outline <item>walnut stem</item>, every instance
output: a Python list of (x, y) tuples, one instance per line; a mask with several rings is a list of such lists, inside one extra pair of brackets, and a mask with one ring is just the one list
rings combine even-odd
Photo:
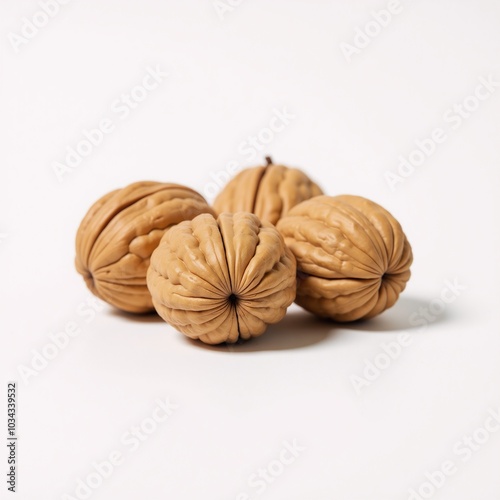
[(270, 156), (266, 156), (265, 158), (266, 162), (266, 166), (270, 166), (273, 162), (272, 163), (272, 158)]

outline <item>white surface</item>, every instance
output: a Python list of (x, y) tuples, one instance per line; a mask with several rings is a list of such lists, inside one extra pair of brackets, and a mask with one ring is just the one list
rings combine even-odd
[[(72, 1), (15, 54), (7, 34), (20, 31), (23, 16), (31, 17), (38, 9), (35, 1), (3, 1), (0, 8), (1, 87), (0, 104), (1, 161), (0, 206), (0, 254), (2, 329), (0, 356), (3, 380), (19, 380), (19, 455), (18, 498), (44, 500), (74, 495), (76, 481), (92, 472), (92, 462), (104, 460), (114, 449), (122, 452), (125, 461), (92, 493), (92, 499), (236, 499), (239, 493), (273, 500), (403, 500), (447, 459), (456, 462), (457, 470), (431, 498), (446, 500), (494, 500), (500, 492), (499, 460), (500, 432), (494, 433), (466, 463), (453, 450), (456, 442), (475, 431), (500, 404), (499, 323), (499, 175), (500, 93), (498, 89), (455, 132), (443, 121), (443, 113), (473, 93), (479, 77), (500, 79), (500, 3), (493, 1), (402, 2), (403, 10), (348, 64), (340, 48), (387, 3), (380, 1), (247, 1), (220, 20), (211, 2)], [(192, 343), (159, 320), (127, 317), (106, 307), (87, 324), (78, 306), (90, 296), (73, 266), (75, 229), (91, 203), (108, 191), (142, 178), (188, 184), (204, 193), (213, 174), (234, 160), (239, 166), (256, 164), (269, 152), (277, 162), (302, 167), (331, 194), (351, 193), (367, 196), (388, 208), (401, 222), (414, 249), (413, 276), (398, 305), (370, 323), (341, 326), (318, 323), (297, 308), (259, 340), (231, 348), (208, 348)], [(415, 140), (429, 137), (435, 127), (447, 127), (448, 139), (393, 192), (384, 180), (384, 171), (396, 169), (399, 155), (409, 156)], [(51, 165), (106, 116), (117, 128), (72, 172), (58, 182)], [(68, 321), (76, 321), (82, 330), (56, 358), (25, 386), (18, 372)], [(350, 377), (363, 374), (366, 359), (374, 361), (384, 342), (395, 341), (402, 331), (411, 334), (411, 343), (372, 384), (356, 394)], [(111, 107), (114, 101), (141, 81), (148, 67), (158, 65), (171, 73), (124, 121)], [(168, 397), (180, 407), (134, 452), (120, 441), (126, 430), (151, 416), (158, 398)], [(267, 125), (277, 107), (297, 116), (252, 162), (237, 151), (241, 142)], [(409, 324), (411, 314), (440, 296), (446, 280), (456, 279), (468, 287), (424, 331)], [(296, 441), (306, 448), (261, 494), (247, 480), (280, 456), (284, 441)], [(6, 469), (6, 451), (0, 454), (1, 471)], [(5, 416), (6, 384), (0, 395)], [(10, 498), (2, 479), (1, 498)]]

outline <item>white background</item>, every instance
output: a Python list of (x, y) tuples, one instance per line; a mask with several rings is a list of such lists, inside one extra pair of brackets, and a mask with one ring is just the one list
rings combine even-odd
[[(1, 61), (0, 127), (1, 141), (0, 228), (2, 416), (5, 409), (7, 379), (18, 380), (19, 475), (17, 496), (7, 492), (3, 478), (0, 497), (43, 500), (75, 495), (76, 481), (92, 472), (92, 461), (102, 461), (116, 449), (125, 459), (92, 495), (91, 499), (236, 499), (241, 492), (252, 498), (299, 500), (403, 500), (447, 459), (456, 463), (456, 471), (431, 498), (454, 500), (492, 500), (500, 498), (499, 454), (500, 432), (492, 433), (467, 462), (453, 451), (456, 443), (479, 428), (500, 404), (499, 253), (499, 87), (454, 131), (443, 115), (476, 91), (480, 76), (500, 81), (500, 4), (496, 1), (402, 1), (402, 11), (348, 62), (341, 49), (386, 1), (244, 1), (220, 19), (211, 1), (71, 1), (16, 53), (9, 38), (40, 9), (35, 1), (3, 0), (0, 5)], [(414, 249), (413, 277), (396, 307), (370, 322), (348, 325), (320, 323), (294, 306), (284, 320), (259, 339), (240, 346), (209, 348), (192, 342), (155, 317), (131, 317), (105, 307), (92, 318), (80, 315), (89, 294), (74, 267), (74, 238), (79, 222), (91, 204), (106, 192), (142, 179), (178, 182), (206, 192), (213, 175), (235, 161), (239, 167), (256, 165), (270, 152), (276, 162), (305, 169), (330, 195), (349, 193), (366, 196), (387, 207), (400, 221)], [(406, 156), (438, 126), (446, 130), (447, 140), (392, 191), (383, 174), (397, 169), (399, 155)], [(104, 117), (112, 120), (116, 128), (73, 170), (58, 181), (52, 167)], [(81, 328), (81, 334), (25, 384), (18, 371), (50, 342), (49, 334), (62, 331), (71, 320)], [(113, 102), (140, 82), (149, 67), (158, 65), (170, 75), (125, 119), (112, 110)], [(168, 397), (180, 407), (134, 451), (120, 441), (123, 433), (152, 415), (156, 398)], [(402, 331), (411, 334), (411, 342), (379, 377), (357, 393), (351, 381)], [(285, 109), (296, 117), (252, 160), (238, 151), (242, 142), (266, 128), (275, 109)], [(284, 441), (295, 441), (305, 448), (259, 495), (248, 479), (280, 456)], [(410, 325), (410, 317), (441, 295), (446, 280), (456, 280), (467, 288), (423, 329)], [(7, 450), (2, 442), (0, 458), (2, 477), (7, 468)], [(6, 418), (2, 417), (0, 435), (5, 436)]]

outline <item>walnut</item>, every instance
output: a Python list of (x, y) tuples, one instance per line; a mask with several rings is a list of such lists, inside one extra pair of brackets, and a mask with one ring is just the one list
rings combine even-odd
[(334, 197), (322, 196), (303, 202), (292, 209), (286, 217), (280, 220), (277, 226), (297, 260), (298, 278), (296, 303), (316, 315), (343, 322), (376, 316), (395, 303), (410, 277), (410, 266), (412, 262), (412, 252), (411, 247), (400, 225), (389, 212), (374, 202), (358, 196), (343, 195)]
[(76, 256), (75, 263), (77, 271), (82, 274), (88, 287), (95, 295), (116, 307), (128, 312), (141, 313), (155, 310), (146, 283), (146, 275), (151, 255), (165, 232), (171, 226), (205, 212), (213, 213), (203, 197), (192, 189), (180, 185), (146, 181), (134, 183), (124, 188), (110, 192), (97, 201), (90, 209), (80, 224), (76, 238)]
[(223, 213), (216, 219), (210, 214), (199, 215), (190, 221), (182, 222), (168, 231), (153, 254), (147, 276), (147, 281), (157, 313), (167, 322), (189, 337), (209, 344), (230, 343), (260, 335), (266, 330), (267, 325), (280, 321), (295, 297), (296, 279), (295, 260), (276, 228), (269, 223), (262, 222), (253, 214), (241, 212), (233, 214)]
[(228, 183), (215, 200), (213, 206), (217, 213), (245, 211), (256, 214), (261, 220), (270, 222), (274, 224), (294, 206), (303, 201), (315, 196), (323, 194), (321, 189), (304, 174), (301, 170), (273, 164), (270, 157), (266, 157), (267, 165), (246, 169), (239, 173)]

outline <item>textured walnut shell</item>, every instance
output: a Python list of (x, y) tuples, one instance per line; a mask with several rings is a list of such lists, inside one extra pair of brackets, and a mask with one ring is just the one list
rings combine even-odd
[(297, 260), (298, 278), (296, 303), (310, 312), (342, 322), (374, 317), (393, 305), (409, 280), (412, 257), (411, 247), (400, 225), (389, 212), (374, 202), (358, 196), (343, 195), (334, 197), (322, 196), (304, 202), (294, 207), (286, 217), (279, 221), (278, 228)]
[(209, 344), (230, 343), (260, 335), (265, 331), (268, 324), (275, 323), (282, 319), (288, 307), (295, 299), (296, 277), (295, 260), (276, 228), (269, 223), (261, 222), (255, 215), (248, 213), (226, 214), (219, 215), (217, 220), (209, 214), (200, 215), (192, 220), (181, 223), (166, 233), (157, 249), (153, 253), (147, 277), (147, 281), (157, 313), (167, 322), (189, 337)]
[(146, 181), (132, 184), (126, 187), (109, 193), (97, 201), (90, 209), (80, 224), (76, 238), (76, 255), (75, 264), (78, 272), (82, 274), (88, 287), (95, 295), (114, 306), (128, 312), (141, 313), (155, 310), (146, 283), (146, 275), (151, 255), (166, 230), (171, 226), (205, 212), (213, 213), (203, 197), (192, 189), (180, 185)]
[(217, 213), (242, 211), (254, 213), (263, 221), (267, 221), (274, 224), (294, 206), (303, 201), (322, 194), (322, 190), (300, 170), (270, 163), (266, 166), (260, 166), (246, 169), (236, 175), (225, 187), (214, 201), (213, 206)]

